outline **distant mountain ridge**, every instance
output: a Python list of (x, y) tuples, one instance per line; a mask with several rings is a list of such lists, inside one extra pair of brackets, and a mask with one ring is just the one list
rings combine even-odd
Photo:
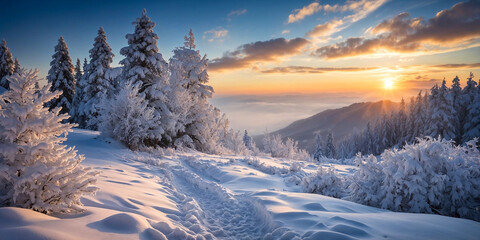
[[(368, 122), (374, 122), (384, 114), (390, 114), (393, 110), (397, 110), (400, 104), (398, 103), (386, 100), (375, 102), (367, 102), (355, 103), (348, 106), (336, 109), (330, 109), (326, 110), (304, 119), (298, 120), (283, 128), (271, 133), (274, 134), (279, 134), (284, 138), (288, 137), (298, 141), (298, 147), (313, 151), (314, 137), (316, 132), (325, 132), (331, 130), (336, 141), (341, 140), (350, 134), (363, 130), (366, 126)], [(261, 147), (263, 135), (259, 136), (255, 136), (254, 139), (257, 145)]]

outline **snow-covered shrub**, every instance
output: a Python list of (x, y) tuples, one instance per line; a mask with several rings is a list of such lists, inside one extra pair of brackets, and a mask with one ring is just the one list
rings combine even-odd
[(69, 148), (61, 144), (66, 140), (66, 136), (74, 125), (60, 123), (70, 117), (66, 114), (59, 114), (61, 108), (53, 108), (51, 112), (43, 105), (59, 96), (61, 92), (50, 92), (50, 83), (40, 89), (35, 86), (38, 81), (37, 71), (21, 70), (8, 78), (10, 90), (0, 96), (0, 206), (14, 206), (33, 209), (37, 211), (46, 213), (57, 212), (77, 212), (83, 210), (80, 198), (83, 194), (93, 193), (98, 189), (92, 185), (96, 183), (95, 173), (89, 168), (84, 168), (80, 164), (84, 157), (77, 154), (74, 148)]
[(239, 131), (232, 130), (227, 124), (227, 128), (224, 129), (221, 140), (223, 146), (227, 151), (235, 154), (246, 155), (250, 153), (250, 151), (244, 143), (243, 140), (242, 136)]
[(336, 173), (334, 168), (332, 167), (326, 170), (321, 167), (319, 167), (317, 171), (314, 175), (310, 176), (303, 177), (301, 183), (303, 187), (306, 192), (314, 193), (318, 193), (323, 195), (337, 198), (341, 198), (345, 195), (344, 188), (344, 182), (342, 177)]
[(408, 144), (401, 150), (387, 150), (381, 155), (382, 161), (378, 163), (371, 157), (359, 159), (359, 170), (354, 175), (354, 180), (350, 186), (352, 193), (352, 199), (361, 203), (365, 203), (396, 211), (409, 212), (434, 213), (445, 215), (469, 218), (480, 220), (480, 154), (476, 146), (476, 141), (471, 141), (465, 146), (454, 146), (453, 142), (439, 139), (425, 138), (427, 139), (417, 139), (418, 143)]
[(142, 146), (145, 139), (151, 139), (156, 137), (152, 129), (157, 121), (154, 113), (154, 109), (150, 107), (145, 99), (145, 93), (139, 93), (140, 83), (132, 84), (131, 82), (127, 82), (124, 87), (121, 88), (119, 93), (110, 100), (104, 100), (103, 109), (101, 112), (99, 129), (103, 132), (102, 133), (123, 143), (131, 149), (135, 150)]
[(355, 159), (355, 163), (358, 168), (351, 178), (349, 180), (349, 187), (351, 191), (348, 199), (354, 202), (372, 206), (378, 206), (381, 199), (379, 194), (382, 183), (384, 176), (381, 166), (375, 156), (371, 155), (364, 157), (359, 153)]
[(279, 158), (286, 158), (294, 160), (311, 161), (311, 157), (306, 150), (297, 148), (298, 143), (290, 138), (287, 138), (284, 144), (281, 137), (279, 134), (271, 135), (268, 133), (266, 133), (263, 140), (264, 150), (267, 153), (271, 154), (272, 157)]

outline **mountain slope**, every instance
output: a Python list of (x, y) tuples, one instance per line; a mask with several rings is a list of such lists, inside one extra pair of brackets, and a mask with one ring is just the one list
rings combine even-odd
[[(385, 113), (390, 114), (392, 110), (396, 110), (400, 104), (386, 100), (385, 100), (384, 101), (355, 103), (346, 107), (326, 110), (308, 118), (296, 121), (284, 128), (276, 131), (272, 134), (279, 134), (283, 137), (289, 137), (299, 142), (299, 147), (304, 148), (311, 151), (313, 147), (314, 136), (316, 132), (324, 132), (330, 129), (333, 133), (335, 139), (340, 140), (352, 133), (360, 131), (364, 129), (369, 121), (372, 122), (379, 118)], [(257, 146), (261, 146), (261, 140), (264, 136), (256, 136), (255, 139)]]

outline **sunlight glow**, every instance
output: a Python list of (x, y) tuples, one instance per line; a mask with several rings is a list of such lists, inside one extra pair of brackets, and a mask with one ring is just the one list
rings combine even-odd
[(394, 88), (394, 83), (392, 79), (391, 78), (388, 78), (384, 79), (384, 87), (385, 89), (389, 89), (390, 90)]

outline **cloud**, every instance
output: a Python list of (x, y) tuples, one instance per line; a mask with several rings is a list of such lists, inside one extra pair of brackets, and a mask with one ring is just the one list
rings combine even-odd
[(209, 64), (209, 70), (216, 71), (239, 69), (252, 67), (255, 63), (270, 62), (275, 62), (280, 60), (283, 58), (300, 53), (302, 50), (309, 42), (308, 40), (301, 38), (297, 38), (288, 40), (284, 38), (278, 38), (265, 41), (259, 41), (252, 43), (242, 45), (234, 51), (225, 53), (222, 57), (211, 60)]
[(225, 38), (228, 34), (228, 30), (227, 30), (220, 27), (219, 28), (210, 30), (209, 31), (205, 31), (202, 37), (204, 39), (208, 38), (208, 41), (211, 42), (217, 40), (221, 42), (225, 39), (222, 38)]
[(345, 5), (340, 5), (336, 4), (332, 6), (327, 4), (322, 6), (322, 9), (326, 12), (354, 12), (350, 15), (347, 15), (340, 19), (334, 19), (328, 22), (316, 25), (312, 30), (306, 33), (307, 37), (313, 38), (314, 42), (318, 43), (323, 42), (327, 42), (331, 40), (329, 36), (344, 29), (352, 24), (357, 21), (363, 19), (386, 2), (386, 0), (363, 0), (361, 1), (348, 1)]
[(448, 45), (456, 44), (462, 48), (469, 47), (472, 40), (480, 37), (480, 1), (472, 1), (455, 4), (452, 8), (438, 12), (436, 16), (426, 21), (421, 18), (410, 18), (409, 13), (402, 13), (389, 20), (384, 21), (373, 28), (370, 33), (377, 34), (375, 37), (371, 38), (356, 37), (350, 38), (343, 42), (323, 47), (317, 49), (314, 54), (320, 57), (328, 59), (333, 59), (386, 52), (403, 53), (408, 53), (421, 51), (426, 52), (432, 52), (441, 50), (449, 47)]
[(416, 80), (421, 80), (419, 74), (424, 73), (442, 72), (451, 70), (452, 69), (468, 69), (466, 70), (480, 69), (480, 62), (478, 63), (472, 63), (450, 64), (428, 65), (409, 65), (405, 66), (385, 67), (380, 67), (376, 66), (372, 67), (322, 67), (300, 66), (294, 66), (276, 67), (268, 69), (262, 70), (258, 69), (258, 71), (262, 73), (273, 74), (318, 74), (332, 72), (353, 72), (374, 71), (378, 73), (390, 73), (395, 72), (399, 74), (411, 76), (412, 75), (416, 75)]
[(281, 33), (283, 35), (291, 33), (290, 32), (290, 30), (283, 30)]
[(335, 20), (322, 24), (317, 25), (313, 30), (309, 31), (306, 35), (313, 38), (314, 37), (318, 37), (329, 36), (333, 33), (337, 31), (338, 27), (342, 25), (344, 21), (340, 20)]
[(353, 12), (355, 13), (346, 17), (344, 22), (355, 22), (363, 18), (371, 12), (379, 7), (388, 0), (362, 0), (358, 1), (350, 0), (343, 5), (336, 4), (332, 5), (326, 4), (321, 6), (318, 2), (314, 2), (300, 9), (295, 9), (288, 17), (288, 23), (292, 23), (297, 22), (302, 20), (306, 17), (314, 14), (320, 11), (329, 12)]
[(277, 67), (269, 69), (263, 70), (262, 69), (261, 73), (279, 73), (283, 74), (300, 73), (316, 73), (337, 72), (352, 72), (367, 71), (379, 69), (379, 67), (343, 67), (339, 68), (335, 67), (317, 67), (297, 66), (289, 66), (285, 67)]
[(247, 9), (238, 9), (240, 10), (235, 10), (229, 11), (231, 12), (227, 14), (228, 21), (231, 21), (231, 18), (235, 16), (239, 16), (245, 14), (247, 11)]
[(307, 16), (312, 15), (317, 12), (321, 10), (324, 7), (317, 2), (314, 2), (300, 9), (297, 9), (292, 12), (288, 17), (288, 23), (292, 23), (297, 22), (303, 19)]
[(471, 63), (469, 64), (448, 64), (436, 65), (432, 66), (435, 68), (448, 69), (479, 69), (480, 67), (480, 63)]
[(364, 18), (384, 4), (387, 0), (363, 0), (359, 1), (349, 1), (344, 5), (340, 5), (336, 4), (332, 6), (327, 4), (323, 6), (324, 12), (353, 12), (353, 14), (344, 17), (340, 19), (335, 19), (325, 23), (319, 24), (311, 31), (307, 32), (306, 36), (313, 38), (326, 37), (330, 36), (334, 33), (338, 32), (352, 24)]

